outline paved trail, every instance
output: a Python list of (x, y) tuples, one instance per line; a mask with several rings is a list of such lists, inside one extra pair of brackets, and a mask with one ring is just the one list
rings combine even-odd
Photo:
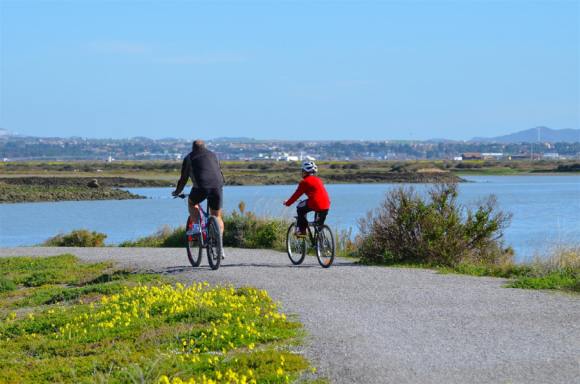
[(112, 259), (124, 266), (141, 268), (170, 274), (183, 281), (205, 280), (212, 282), (230, 282), (236, 285), (251, 285), (268, 290), (273, 299), (281, 301), (284, 312), (297, 314), (309, 333), (304, 352), (321, 374), (336, 383), (580, 383), (580, 297), (563, 293), (501, 288), (504, 281), (500, 279), (436, 274), (427, 270), (356, 266), (347, 260), (339, 260), (328, 270), (321, 269), (314, 258), (307, 258), (303, 266), (291, 266), (285, 254), (263, 250), (228, 249), (223, 265), (217, 272), (203, 266), (196, 269), (189, 268), (183, 249), (101, 248), (0, 248), (0, 256), (72, 253), (87, 261)]

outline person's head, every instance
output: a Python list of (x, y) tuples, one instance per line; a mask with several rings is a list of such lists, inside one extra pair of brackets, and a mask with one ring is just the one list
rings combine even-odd
[(192, 147), (192, 151), (196, 152), (205, 148), (205, 143), (204, 141), (200, 139), (197, 139), (193, 142)]
[(310, 175), (312, 175), (316, 173), (318, 169), (314, 161), (313, 161), (308, 160), (303, 162), (301, 168), (303, 177)]

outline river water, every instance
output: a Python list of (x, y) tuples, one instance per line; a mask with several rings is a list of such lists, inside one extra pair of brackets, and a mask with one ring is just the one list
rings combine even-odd
[[(151, 234), (164, 225), (175, 226), (181, 225), (186, 217), (186, 204), (184, 200), (170, 198), (171, 188), (135, 188), (128, 190), (149, 197), (145, 200), (60, 202), (8, 204), (0, 204), (0, 246), (22, 246), (38, 244), (55, 234), (68, 232), (74, 229), (83, 228), (107, 233), (107, 244), (113, 244)], [(460, 184), (460, 201), (469, 207), (490, 194), (496, 195), (500, 208), (513, 214), (512, 222), (505, 234), (506, 243), (515, 249), (517, 261), (522, 261), (541, 255), (554, 246), (573, 244), (580, 245), (580, 176), (472, 176), (466, 177), (470, 182)], [(326, 186), (333, 202), (327, 221), (333, 228), (357, 231), (357, 220), (368, 211), (376, 208), (388, 190), (400, 186), (400, 184), (339, 184)], [(296, 209), (283, 207), (281, 202), (293, 193), (295, 186), (279, 186), (231, 186), (224, 189), (224, 208), (228, 211), (236, 210), (240, 201), (244, 201), (248, 210), (264, 216), (292, 218)], [(429, 185), (413, 185), (418, 191), (425, 191)]]

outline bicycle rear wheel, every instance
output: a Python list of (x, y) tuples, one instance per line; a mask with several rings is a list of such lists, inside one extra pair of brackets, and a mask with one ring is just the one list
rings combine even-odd
[(331, 266), (334, 259), (335, 253), (335, 247), (333, 235), (331, 230), (327, 225), (323, 225), (319, 230), (316, 243), (316, 253), (319, 264), (324, 268), (327, 268)]
[(286, 241), (287, 251), (288, 256), (293, 265), (298, 265), (304, 261), (306, 253), (306, 238), (300, 238), (295, 236), (295, 223), (292, 223), (289, 227), (287, 233)]
[(220, 267), (222, 250), (221, 234), (218, 222), (215, 216), (210, 216), (208, 221), (207, 230), (207, 253), (208, 261), (209, 265), (212, 270), (216, 270)]
[[(197, 267), (201, 264), (202, 254), (203, 249), (202, 244), (198, 237), (197, 242), (193, 235), (186, 235), (186, 247), (188, 259), (190, 263), (193, 267)], [(190, 216), (186, 224), (186, 232), (190, 230), (192, 229), (193, 223)]]

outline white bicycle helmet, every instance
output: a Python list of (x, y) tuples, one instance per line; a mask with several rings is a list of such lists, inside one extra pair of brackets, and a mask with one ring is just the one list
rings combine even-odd
[(304, 172), (311, 173), (316, 173), (318, 169), (318, 168), (314, 162), (308, 160), (303, 162), (301, 168)]

